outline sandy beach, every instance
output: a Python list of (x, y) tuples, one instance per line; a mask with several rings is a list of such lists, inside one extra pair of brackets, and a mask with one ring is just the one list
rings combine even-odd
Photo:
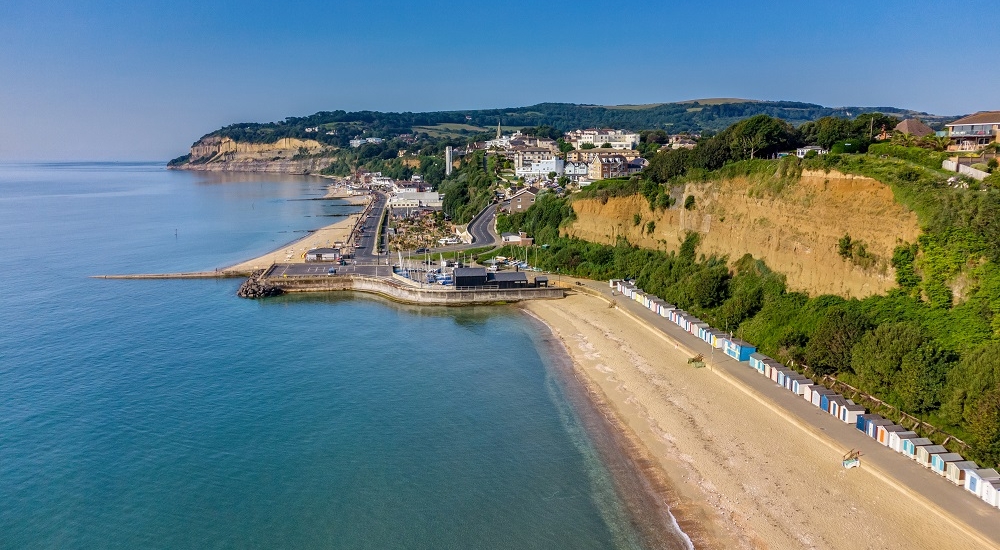
[(650, 461), (664, 478), (660, 491), (680, 525), (698, 548), (945, 549), (992, 548), (981, 539), (958, 529), (920, 499), (902, 492), (866, 468), (844, 470), (837, 442), (816, 436), (711, 370), (688, 367), (686, 351), (598, 297), (574, 293), (563, 300), (526, 302), (523, 308), (547, 324), (565, 346), (576, 367), (577, 376), (635, 443), (642, 460)]
[[(356, 213), (345, 217), (334, 223), (310, 232), (305, 236), (268, 253), (226, 268), (225, 271), (249, 271), (266, 268), (274, 263), (305, 263), (305, 252), (310, 249), (321, 247), (330, 247), (337, 242), (347, 242), (355, 225), (362, 214)], [(350, 204), (361, 205), (366, 204), (371, 200), (369, 195), (351, 195), (348, 189), (334, 185), (330, 185), (323, 199), (340, 199)]]

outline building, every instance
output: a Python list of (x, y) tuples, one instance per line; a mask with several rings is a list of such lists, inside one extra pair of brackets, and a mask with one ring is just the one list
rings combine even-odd
[(529, 208), (534, 202), (540, 190), (534, 187), (529, 187), (516, 192), (510, 199), (511, 200), (505, 202), (503, 209), (509, 212), (520, 212)]
[(443, 195), (434, 191), (428, 192), (404, 191), (394, 194), (389, 200), (389, 204), (390, 208), (441, 208), (443, 204)]
[(984, 111), (957, 120), (946, 125), (946, 134), (950, 140), (948, 151), (973, 151), (981, 149), (991, 144), (1000, 142), (1000, 111)]
[(516, 272), (507, 272), (489, 273), (487, 277), (486, 286), (495, 286), (500, 289), (507, 289), (528, 288), (528, 282), (526, 273), (518, 271)]
[(588, 171), (588, 178), (594, 180), (624, 177), (629, 175), (629, 161), (623, 155), (610, 155), (606, 156), (598, 156), (590, 163)]
[(447, 146), (445, 152), (445, 164), (446, 176), (450, 176), (452, 174), (454, 161), (454, 151), (452, 146)]
[(819, 146), (807, 146), (796, 149), (796, 156), (801, 159), (805, 157), (809, 152), (814, 151), (819, 155), (827, 154), (829, 151)]
[(385, 141), (381, 138), (371, 137), (369, 138), (359, 138), (353, 139), (349, 141), (351, 147), (354, 148), (360, 147), (363, 145), (371, 143), (372, 144), (379, 144)]
[(894, 132), (911, 135), (918, 139), (930, 135), (934, 135), (935, 131), (918, 119), (913, 118), (911, 119), (906, 119), (901, 122), (894, 128)]
[(517, 233), (504, 233), (500, 236), (504, 245), (508, 245), (525, 246), (525, 247), (532, 246), (533, 242), (533, 238), (527, 236), (526, 232), (521, 232)]
[(567, 177), (572, 181), (577, 181), (582, 177), (587, 177), (589, 170), (589, 165), (584, 162), (572, 162), (568, 161), (564, 163), (563, 170), (563, 175)]
[(532, 176), (546, 176), (553, 172), (558, 176), (564, 173), (565, 162), (560, 158), (552, 156), (550, 159), (535, 161), (526, 166), (516, 166), (515, 173), (517, 177)]
[(628, 150), (633, 149), (640, 141), (639, 134), (628, 132), (624, 130), (604, 129), (586, 129), (584, 130), (575, 130), (565, 134), (565, 141), (571, 144), (577, 149), (586, 144), (592, 145), (599, 148), (608, 143), (612, 149), (623, 150)]
[(546, 148), (534, 147), (529, 147), (523, 146), (514, 149), (514, 166), (515, 170), (523, 167), (527, 167), (536, 162), (554, 159), (555, 155), (552, 151)]
[(586, 149), (584, 150), (571, 151), (566, 154), (566, 162), (583, 162), (589, 165), (596, 158), (603, 156), (620, 155), (630, 161), (640, 156), (639, 152), (634, 150), (620, 150), (598, 149)]
[(732, 338), (725, 341), (723, 349), (726, 354), (735, 359), (742, 362), (749, 360), (750, 355), (756, 351), (756, 348), (752, 345), (736, 338)]
[(305, 258), (307, 262), (320, 261), (338, 261), (341, 257), (341, 250), (338, 248), (315, 248), (307, 251)]
[(633, 159), (628, 162), (628, 174), (634, 174), (640, 172), (648, 167), (649, 163), (647, 159), (640, 157)]
[(463, 287), (480, 287), (485, 285), (487, 280), (487, 272), (485, 267), (476, 267), (474, 268), (455, 268), (453, 274), (454, 285), (456, 288)]

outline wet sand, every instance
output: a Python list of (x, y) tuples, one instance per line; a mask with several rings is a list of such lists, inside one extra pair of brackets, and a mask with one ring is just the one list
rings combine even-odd
[(706, 368), (696, 369), (687, 365), (688, 353), (598, 297), (575, 293), (562, 300), (528, 302), (522, 306), (549, 326), (571, 355), (578, 379), (586, 386), (597, 404), (632, 443), (634, 456), (655, 491), (668, 504), (681, 529), (690, 536), (696, 548), (859, 548), (968, 549), (989, 548), (981, 540), (956, 528), (913, 497), (907, 495), (866, 469), (844, 470), (835, 444), (807, 434), (803, 427)]

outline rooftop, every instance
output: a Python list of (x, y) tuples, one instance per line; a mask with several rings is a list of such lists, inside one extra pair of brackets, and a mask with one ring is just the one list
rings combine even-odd
[(957, 120), (946, 125), (949, 126), (964, 125), (975, 124), (1000, 124), (1000, 111), (982, 111)]

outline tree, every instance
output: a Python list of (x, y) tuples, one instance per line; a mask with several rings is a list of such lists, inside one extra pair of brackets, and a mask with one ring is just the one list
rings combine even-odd
[(899, 396), (899, 404), (903, 409), (915, 414), (923, 414), (939, 408), (942, 399), (947, 373), (952, 367), (956, 357), (952, 352), (941, 349), (931, 342), (925, 342), (921, 346), (904, 356), (895, 383), (896, 390)]
[(882, 396), (887, 401), (900, 407), (901, 403), (895, 382), (907, 354), (914, 353), (925, 341), (925, 337), (919, 325), (913, 322), (901, 322), (880, 324), (874, 331), (865, 334), (851, 350), (851, 366), (865, 391)]
[(870, 328), (870, 320), (857, 309), (857, 302), (850, 302), (843, 306), (828, 310), (825, 316), (820, 320), (805, 349), (805, 359), (809, 367), (819, 374), (830, 374), (850, 369), (853, 348)]
[(601, 148), (605, 149), (609, 149), (613, 146), (609, 143), (606, 142), (601, 145)]
[(947, 136), (927, 135), (922, 138), (920, 144), (935, 151), (941, 152), (946, 151), (949, 144), (950, 144), (950, 140)]
[(580, 149), (582, 150), (593, 149), (597, 147), (592, 143), (584, 143), (580, 145)]
[(734, 158), (738, 160), (755, 158), (759, 155), (766, 156), (791, 148), (800, 141), (797, 131), (785, 121), (765, 115), (757, 115), (737, 123), (726, 130), (720, 136), (728, 134), (727, 139)]
[(689, 195), (685, 197), (684, 205), (683, 205), (686, 210), (693, 210), (696, 205), (696, 200), (694, 195)]

